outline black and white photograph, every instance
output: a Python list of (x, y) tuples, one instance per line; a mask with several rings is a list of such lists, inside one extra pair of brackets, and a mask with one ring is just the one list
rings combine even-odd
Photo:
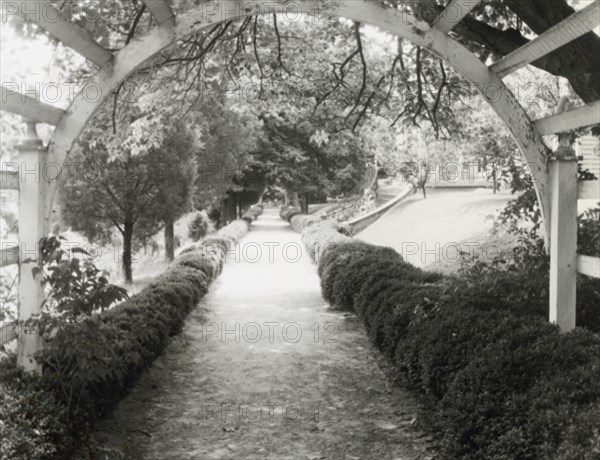
[(600, 0), (0, 0), (0, 460), (600, 460)]

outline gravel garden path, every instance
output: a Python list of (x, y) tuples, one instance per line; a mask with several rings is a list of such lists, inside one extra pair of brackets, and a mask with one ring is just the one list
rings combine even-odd
[(391, 383), (384, 365), (370, 345), (362, 327), (355, 317), (331, 310), (322, 299), (316, 269), (303, 249), (299, 236), (272, 210), (266, 210), (240, 244), (239, 251), (230, 254), (223, 273), (210, 292), (190, 315), (181, 334), (173, 338), (167, 350), (142, 377), (134, 389), (120, 404), (111, 417), (97, 426), (92, 443), (96, 458), (154, 459), (343, 460), (371, 459), (390, 460), (432, 458), (430, 438), (415, 427), (416, 403), (406, 391)]

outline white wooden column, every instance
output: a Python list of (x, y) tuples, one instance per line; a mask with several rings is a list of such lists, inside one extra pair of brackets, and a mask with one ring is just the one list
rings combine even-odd
[(18, 365), (30, 372), (41, 372), (41, 366), (35, 361), (33, 356), (35, 352), (41, 349), (41, 339), (37, 328), (23, 327), (23, 322), (29, 319), (40, 311), (43, 298), (43, 291), (41, 283), (41, 276), (33, 277), (32, 270), (39, 256), (39, 240), (46, 235), (45, 222), (45, 198), (46, 182), (43, 176), (47, 153), (35, 129), (35, 122), (27, 121), (27, 135), (23, 142), (18, 146), (19, 180), (19, 239), (20, 249), (18, 318), (19, 322), (17, 352)]
[[(577, 247), (577, 205), (578, 195), (577, 172), (577, 161), (574, 150), (571, 145), (571, 132), (558, 134), (559, 146), (549, 164), (551, 194), (550, 219), (550, 288), (549, 292), (550, 302), (549, 320), (560, 327), (562, 332), (567, 332), (575, 328), (576, 316)], [(568, 110), (568, 101), (562, 98), (557, 112)]]

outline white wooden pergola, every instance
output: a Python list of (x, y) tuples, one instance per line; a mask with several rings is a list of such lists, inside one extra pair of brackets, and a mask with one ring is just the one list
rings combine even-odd
[[(96, 65), (98, 69), (91, 83), (99, 94), (91, 100), (82, 91), (65, 111), (2, 87), (2, 110), (21, 115), (29, 125), (28, 137), (19, 147), (19, 171), (2, 172), (1, 188), (19, 189), (19, 247), (2, 253), (2, 264), (18, 263), (25, 251), (36, 247), (39, 240), (48, 233), (57, 183), (50, 180), (34, 180), (23, 172), (37, 168), (41, 172), (49, 165), (60, 169), (88, 122), (114, 89), (142, 65), (162, 51), (191, 35), (225, 21), (262, 14), (279, 14), (290, 20), (302, 13), (309, 15), (335, 11), (335, 15), (378, 27), (427, 49), (444, 60), (480, 91), (512, 134), (527, 162), (533, 176), (546, 231), (551, 259), (549, 319), (566, 331), (575, 327), (575, 285), (577, 272), (600, 277), (600, 259), (576, 255), (576, 221), (578, 193), (580, 198), (599, 198), (598, 182), (586, 183), (579, 192), (576, 176), (577, 161), (565, 135), (560, 136), (561, 147), (549, 158), (542, 137), (600, 123), (600, 101), (538, 120), (531, 120), (513, 94), (503, 82), (503, 78), (592, 30), (600, 24), (600, 0), (594, 2), (515, 51), (488, 67), (449, 34), (453, 27), (481, 2), (474, 0), (453, 0), (432, 25), (371, 0), (344, 0), (324, 2), (320, 0), (274, 1), (224, 0), (206, 1), (176, 16), (168, 0), (143, 0), (157, 23), (153, 30), (134, 40), (118, 52), (112, 53), (96, 42), (88, 32), (67, 19), (47, 0), (2, 0), (2, 6), (45, 29), (52, 35)], [(43, 295), (40, 280), (30, 277), (32, 262), (20, 264), (19, 299), (19, 324), (39, 311)], [(17, 325), (5, 326), (0, 337), (2, 343), (17, 338), (19, 364), (29, 370), (38, 369), (31, 355), (41, 346), (35, 334), (30, 334)], [(35, 134), (36, 123), (45, 123), (55, 127), (49, 144), (45, 147)]]

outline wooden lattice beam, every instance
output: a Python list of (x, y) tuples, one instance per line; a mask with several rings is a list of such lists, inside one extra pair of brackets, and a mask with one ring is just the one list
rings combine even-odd
[(597, 124), (600, 124), (600, 101), (595, 102), (567, 112), (564, 112), (534, 121), (540, 135), (549, 135)]
[(65, 114), (65, 110), (43, 103), (28, 95), (22, 94), (12, 90), (3, 85), (1, 87), (1, 100), (0, 109), (4, 111), (14, 113), (33, 121), (41, 123), (46, 123), (52, 125), (57, 125), (62, 116)]
[[(535, 39), (494, 63), (490, 68), (493, 71), (502, 78), (531, 63), (579, 37), (589, 32), (600, 25), (600, 0), (596, 0), (594, 3), (575, 13), (546, 31)], [(589, 50), (590, 54), (598, 50)]]
[(450, 32), (466, 15), (482, 2), (480, 0), (452, 0), (444, 10), (434, 21), (432, 27), (446, 34)]
[(172, 9), (167, 0), (142, 0), (155, 19), (159, 25), (168, 24), (173, 24), (175, 17)]
[(12, 14), (19, 14), (23, 21), (35, 23), (47, 31), (54, 37), (98, 66), (102, 67), (110, 63), (113, 57), (112, 53), (105, 49), (99, 44), (95, 40), (87, 31), (75, 24), (70, 22), (68, 18), (55, 8), (49, 0), (22, 0), (16, 1), (2, 0), (2, 8), (4, 13), (9, 16)]

